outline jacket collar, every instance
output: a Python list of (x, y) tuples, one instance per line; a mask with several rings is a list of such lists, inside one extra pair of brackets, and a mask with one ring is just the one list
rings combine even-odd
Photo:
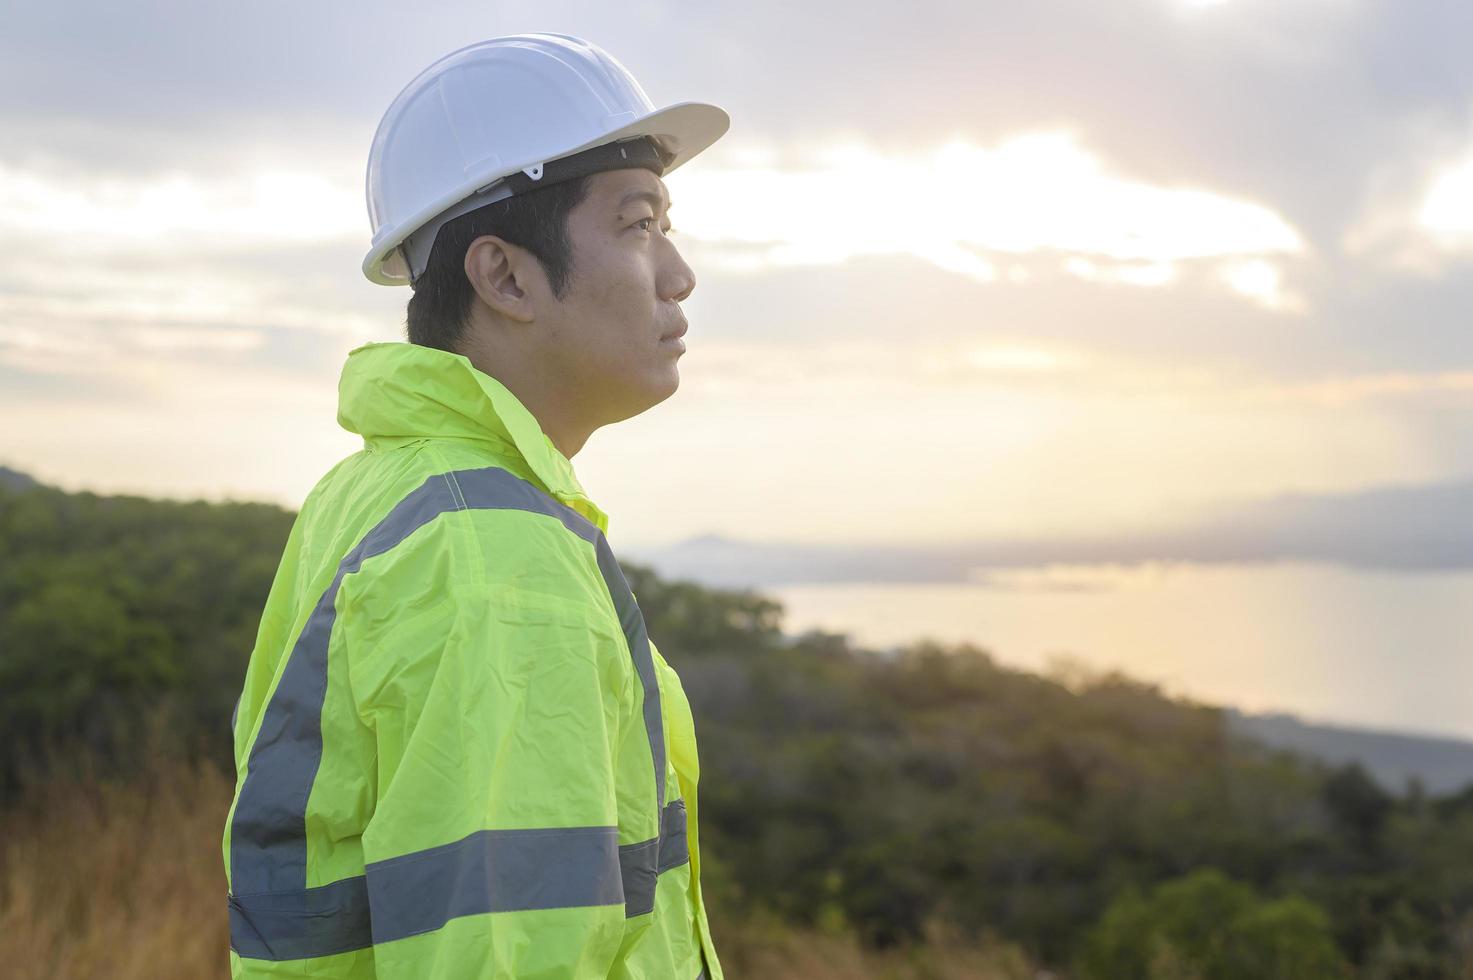
[(546, 491), (584, 516), (606, 533), (608, 517), (587, 497), (569, 461), (542, 430), (536, 418), (501, 382), (475, 368), (465, 356), (405, 342), (381, 342), (363, 345), (350, 352), (340, 378), (338, 422), (346, 430), (363, 435), (366, 449), (382, 450), (426, 438), (456, 438), (490, 442), (522, 459)]

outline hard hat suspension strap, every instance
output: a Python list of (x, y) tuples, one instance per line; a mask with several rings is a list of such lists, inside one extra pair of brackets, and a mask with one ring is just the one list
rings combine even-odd
[(599, 145), (571, 155), (525, 168), (497, 179), (446, 210), (405, 239), (402, 245), (410, 272), (411, 282), (417, 280), (427, 266), (435, 238), (440, 228), (452, 219), (498, 201), (599, 172), (642, 166), (661, 176), (674, 155), (651, 136), (641, 135)]

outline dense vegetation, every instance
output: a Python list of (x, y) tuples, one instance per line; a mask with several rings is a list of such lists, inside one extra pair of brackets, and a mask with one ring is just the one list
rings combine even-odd
[[(875, 948), (899, 949), (936, 934), (987, 936), (1019, 957), (1077, 978), (1450, 978), (1473, 974), (1473, 786), (1454, 797), (1389, 796), (1358, 767), (1330, 768), (1229, 737), (1216, 708), (1174, 700), (1118, 674), (1040, 676), (1001, 667), (982, 649), (919, 643), (891, 655), (864, 651), (839, 634), (783, 635), (781, 606), (760, 594), (709, 590), (625, 565), (651, 632), (684, 681), (697, 721), (702, 753), (701, 835), (706, 881), (718, 934), (772, 921)], [(0, 490), (0, 804), (21, 814), (41, 746), (67, 741), (85, 746), (106, 772), (127, 776), (139, 753), (143, 718), (160, 718), (173, 746), (206, 766), (229, 768), (228, 722), (260, 612), (293, 516), (268, 505), (178, 503), (30, 488)], [(17, 900), (0, 879), (0, 923)], [(197, 860), (218, 863), (216, 846)]]
[(15, 788), (18, 775), (40, 746), (64, 740), (80, 741), (108, 760), (131, 745), (137, 728), (150, 713), (164, 713), (178, 738), (230, 765), (229, 723), (261, 611), (294, 515), (270, 505), (161, 502), (134, 497), (69, 494), (46, 487), (19, 492), (0, 490), (0, 765), (0, 803)]

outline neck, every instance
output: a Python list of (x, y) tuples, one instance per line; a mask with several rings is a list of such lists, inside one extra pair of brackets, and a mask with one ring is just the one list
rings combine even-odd
[(485, 331), (476, 331), (467, 337), (462, 352), (476, 369), (494, 378), (509, 390), (536, 419), (541, 429), (564, 457), (570, 460), (581, 450), (597, 426), (588, 424), (577, 413), (579, 405), (567, 396), (568, 386), (547, 373), (544, 359), (533, 359), (521, 356), (508, 345), (499, 347), (493, 352), (485, 341)]

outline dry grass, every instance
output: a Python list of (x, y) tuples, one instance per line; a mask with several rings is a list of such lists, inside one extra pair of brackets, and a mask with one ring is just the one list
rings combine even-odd
[[(11, 980), (108, 977), (112, 980), (190, 980), (228, 976), (228, 936), (220, 839), (232, 787), (214, 766), (183, 763), (159, 753), (127, 783), (101, 778), (87, 759), (49, 762), (45, 779), (31, 782), (20, 804), (0, 816), (0, 974)], [(795, 931), (773, 922), (718, 922), (716, 930), (724, 967), (733, 980), (1034, 980), (1022, 956), (999, 942), (979, 950), (953, 936), (936, 933), (923, 948), (877, 953), (863, 949), (852, 937)]]
[(108, 977), (117, 980), (190, 980), (228, 976), (228, 937), (220, 840), (232, 787), (216, 768), (170, 761), (153, 764), (129, 783), (98, 779), (84, 756), (29, 787), (22, 803), (0, 817), (0, 964), (10, 980)]

